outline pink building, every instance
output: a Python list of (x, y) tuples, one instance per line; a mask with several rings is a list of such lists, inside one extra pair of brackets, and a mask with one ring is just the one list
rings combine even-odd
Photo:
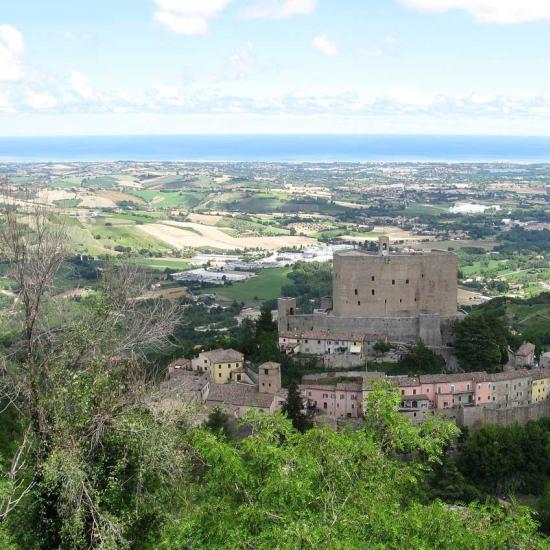
[(472, 375), (474, 385), (475, 397), (475, 406), (481, 406), (488, 405), (492, 400), (491, 375), (485, 372), (473, 372)]
[(430, 408), (441, 410), (456, 407), (481, 405), (491, 402), (491, 389), (488, 374), (483, 373), (468, 373), (425, 375), (415, 378), (404, 377), (395, 379), (395, 383), (399, 387), (402, 397), (408, 399), (415, 396), (426, 396), (430, 403)]
[(314, 407), (317, 414), (329, 416), (333, 418), (356, 418), (362, 416), (362, 407), (363, 393), (361, 384), (352, 382), (346, 383), (337, 383), (336, 385), (324, 384), (302, 384), (300, 387), (303, 397), (308, 400), (310, 406)]

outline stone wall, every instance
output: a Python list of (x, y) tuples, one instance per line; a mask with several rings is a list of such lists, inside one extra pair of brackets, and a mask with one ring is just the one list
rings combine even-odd
[(540, 402), (528, 405), (499, 409), (487, 407), (469, 407), (456, 410), (456, 422), (458, 426), (474, 429), (479, 428), (485, 424), (494, 424), (504, 426), (509, 426), (517, 423), (522, 425), (532, 420), (536, 420), (545, 416), (550, 416), (550, 400)]
[(290, 309), (293, 308), (289, 299), (279, 299), (279, 308), (278, 324), (280, 332), (288, 331), (299, 332), (315, 330), (339, 333), (361, 333), (376, 339), (386, 339), (391, 342), (414, 344), (420, 337), (426, 345), (437, 347), (444, 346), (452, 342), (452, 327), (457, 319), (461, 318), (463, 314), (456, 314), (451, 317), (442, 318), (436, 314), (423, 314), (418, 316), (400, 317), (373, 317), (369, 318), (339, 317), (330, 313), (318, 312), (310, 314), (289, 314)]
[(365, 358), (355, 354), (337, 353), (339, 354), (328, 354), (322, 356), (323, 366), (330, 369), (344, 368), (359, 367), (366, 367), (367, 362)]
[(457, 257), (452, 253), (437, 250), (426, 254), (399, 254), (381, 255), (354, 250), (335, 253), (333, 275), (333, 315), (344, 317), (402, 317), (417, 315), (424, 312), (437, 313), (443, 316), (451, 316), (457, 312)]

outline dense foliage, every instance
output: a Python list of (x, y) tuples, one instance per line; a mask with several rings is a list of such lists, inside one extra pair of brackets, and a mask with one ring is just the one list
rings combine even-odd
[(444, 369), (445, 365), (445, 361), (442, 357), (426, 347), (422, 341), (419, 341), (407, 355), (403, 356), (399, 362), (399, 366), (403, 372), (407, 372), (414, 376), (418, 374), (434, 374), (441, 373)]
[[(506, 510), (496, 506), (471, 505), (467, 508), (449, 508), (439, 500), (423, 505), (415, 496), (431, 464), (436, 463), (444, 447), (456, 433), (454, 427), (439, 420), (434, 420), (415, 428), (395, 411), (398, 394), (388, 387), (379, 386), (370, 396), (366, 424), (360, 430), (339, 432), (326, 428), (314, 428), (301, 435), (281, 416), (252, 416), (247, 419), (252, 431), (250, 437), (227, 443), (200, 429), (193, 434), (193, 444), (203, 465), (198, 474), (201, 482), (192, 487), (192, 505), (181, 510), (166, 526), (160, 548), (167, 550), (186, 548), (224, 549), (245, 548), (343, 548), (409, 549), (472, 548), (545, 548), (545, 541), (535, 534), (535, 525), (525, 508), (514, 506)], [(404, 452), (410, 457), (406, 463), (400, 457)]]
[(455, 354), (462, 369), (467, 372), (478, 371), (496, 372), (502, 370), (502, 365), (506, 363), (508, 358), (508, 347), (510, 338), (509, 329), (501, 318), (481, 312), (471, 314), (456, 324)]
[(309, 263), (303, 262), (297, 262), (288, 276), (292, 283), (282, 288), (283, 296), (293, 297), (297, 297), (297, 304), (302, 313), (306, 313), (311, 312), (314, 308), (319, 306), (320, 298), (332, 295), (332, 266), (329, 262), (321, 263), (313, 262)]

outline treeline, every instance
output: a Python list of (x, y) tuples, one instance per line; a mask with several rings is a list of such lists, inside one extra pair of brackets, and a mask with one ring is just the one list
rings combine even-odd
[(550, 416), (522, 425), (507, 426), (487, 425), (473, 432), (466, 431), (459, 440), (457, 452), (447, 452), (440, 466), (436, 467), (430, 475), (430, 498), (437, 497), (449, 502), (466, 502), (496, 498), (513, 499), (520, 495), (529, 495), (536, 498), (537, 518), (544, 532), (550, 533)]
[(302, 313), (309, 313), (320, 304), (320, 298), (332, 295), (332, 265), (328, 262), (321, 263), (317, 262), (299, 262), (293, 266), (292, 270), (287, 276), (291, 282), (282, 288), (282, 295), (289, 297), (296, 297), (298, 307)]

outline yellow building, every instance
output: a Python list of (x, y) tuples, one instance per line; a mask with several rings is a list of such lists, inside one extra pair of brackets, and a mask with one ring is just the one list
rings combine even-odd
[(226, 350), (222, 349), (209, 351), (200, 353), (198, 357), (191, 360), (192, 369), (201, 372), (208, 372), (212, 381), (218, 384), (225, 384), (229, 382), (231, 373), (238, 369), (243, 367), (244, 359), (243, 354), (235, 350), (231, 349)]
[(546, 367), (548, 368), (544, 368), (533, 370), (532, 394), (531, 403), (535, 403), (547, 400), (549, 396), (550, 374), (550, 367)]

